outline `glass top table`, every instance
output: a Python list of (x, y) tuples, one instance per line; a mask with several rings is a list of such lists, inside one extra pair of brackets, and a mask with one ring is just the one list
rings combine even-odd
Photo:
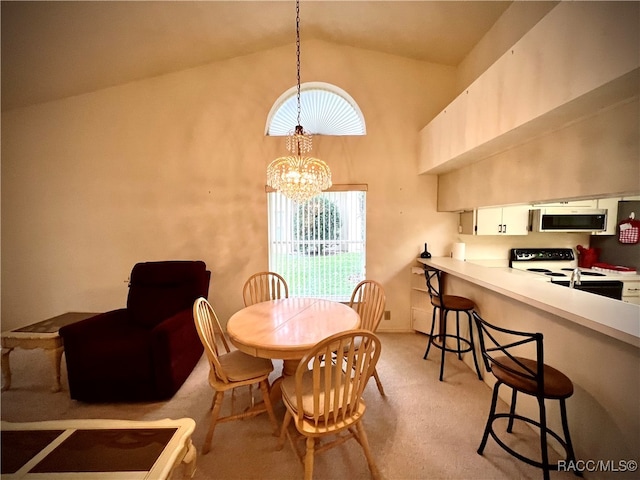
[(39, 322), (1, 333), (2, 359), (2, 368), (3, 380), (2, 391), (8, 390), (11, 386), (11, 372), (9, 360), (9, 355), (14, 348), (33, 349), (39, 348), (43, 349), (49, 358), (54, 368), (54, 382), (51, 392), (57, 392), (61, 390), (60, 379), (60, 369), (61, 357), (64, 350), (63, 343), (58, 331), (64, 326), (98, 315), (98, 313), (86, 312), (68, 312)]
[(56, 333), (64, 326), (72, 324), (96, 315), (99, 313), (79, 312), (68, 312), (30, 325), (11, 330), (12, 333), (20, 332), (25, 333)]
[(176, 420), (140, 421), (110, 420), (64, 420), (23, 423), (1, 422), (2, 457), (1, 470), (2, 479), (18, 479), (43, 478), (50, 480), (72, 478), (97, 479), (167, 479), (181, 462), (185, 462), (184, 477), (191, 477), (195, 471), (196, 452), (191, 440), (191, 435), (195, 428), (195, 421), (189, 417)]

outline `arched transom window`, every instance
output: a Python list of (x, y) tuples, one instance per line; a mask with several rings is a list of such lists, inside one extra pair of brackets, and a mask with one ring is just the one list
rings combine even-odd
[[(360, 109), (354, 99), (345, 91), (331, 84), (320, 82), (310, 82), (301, 84), (301, 124), (308, 133), (318, 135), (366, 135), (366, 128), (364, 118)], [(265, 134), (269, 136), (285, 136), (297, 126), (297, 87), (295, 86), (282, 94), (272, 107), (267, 120)]]

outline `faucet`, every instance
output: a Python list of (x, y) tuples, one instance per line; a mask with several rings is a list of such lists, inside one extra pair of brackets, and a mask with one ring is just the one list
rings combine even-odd
[(570, 285), (569, 283), (570, 288), (574, 288), (575, 285), (581, 285), (581, 274), (579, 268), (576, 268), (572, 271), (570, 279)]

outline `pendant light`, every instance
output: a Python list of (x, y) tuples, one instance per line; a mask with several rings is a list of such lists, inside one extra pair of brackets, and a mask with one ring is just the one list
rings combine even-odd
[(285, 196), (298, 203), (304, 203), (332, 185), (330, 169), (324, 161), (307, 155), (312, 150), (312, 136), (304, 130), (301, 124), (301, 103), (300, 92), (301, 88), (300, 63), (300, 27), (299, 0), (296, 0), (296, 45), (297, 67), (297, 124), (287, 137), (286, 147), (290, 154), (276, 159), (267, 167), (267, 185), (280, 192)]

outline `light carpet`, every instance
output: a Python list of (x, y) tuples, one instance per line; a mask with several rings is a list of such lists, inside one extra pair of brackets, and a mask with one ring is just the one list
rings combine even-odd
[[(378, 333), (384, 344), (378, 371), (387, 395), (381, 397), (372, 378), (364, 394), (367, 410), (363, 421), (376, 462), (383, 478), (403, 480), (422, 479), (541, 479), (542, 472), (511, 457), (490, 439), (483, 456), (476, 453), (486, 421), (491, 399), (491, 389), (451, 353), (447, 355), (444, 382), (438, 382), (439, 356), (432, 351), (428, 360), (423, 359), (427, 336), (416, 333)], [(52, 372), (48, 359), (42, 351), (16, 349), (11, 353), (12, 387), (1, 395), (1, 419), (14, 422), (93, 418), (139, 420), (190, 417), (198, 424), (192, 438), (198, 450), (196, 480), (223, 479), (301, 479), (305, 470), (287, 442), (281, 451), (276, 450), (277, 437), (273, 436), (267, 415), (217, 425), (211, 451), (201, 456), (201, 447), (209, 424), (212, 393), (207, 381), (209, 367), (204, 355), (186, 382), (173, 398), (164, 402), (129, 404), (87, 404), (69, 399), (64, 357), (62, 368), (63, 391), (50, 393)], [(365, 458), (357, 441), (349, 442), (316, 456), (314, 475), (315, 479), (370, 478)], [(534, 452), (538, 441), (530, 429), (522, 427), (509, 436), (528, 456)], [(248, 403), (248, 388), (243, 388), (236, 394), (235, 407), (241, 408)], [(285, 414), (281, 402), (275, 409), (280, 422)], [(552, 472), (552, 478), (572, 478), (572, 474)], [(281, 362), (275, 361), (274, 379), (281, 370)], [(225, 408), (230, 407), (230, 394), (225, 399)], [(173, 476), (180, 479), (181, 469), (176, 469)]]

